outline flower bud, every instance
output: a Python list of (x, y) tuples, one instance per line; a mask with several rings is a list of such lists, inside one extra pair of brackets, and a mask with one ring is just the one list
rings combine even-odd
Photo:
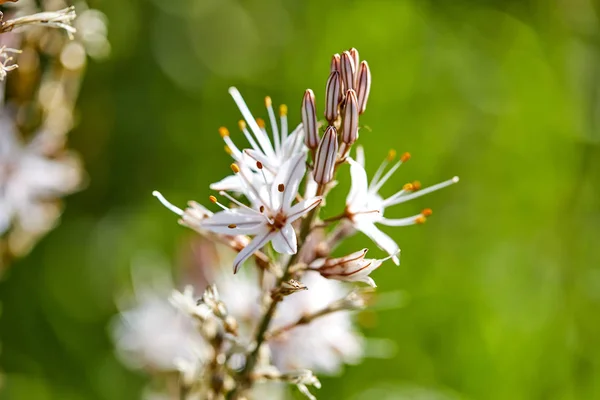
[(354, 89), (355, 83), (355, 79), (356, 67), (352, 56), (349, 51), (345, 51), (341, 57), (341, 75), (345, 90)]
[(359, 54), (357, 49), (355, 48), (351, 48), (349, 51), (352, 57), (355, 68), (355, 76), (357, 71), (357, 70), (360, 63), (359, 58)]
[(318, 147), (315, 159), (315, 165), (313, 173), (315, 181), (320, 184), (325, 184), (329, 182), (333, 179), (333, 174), (338, 151), (337, 132), (334, 126), (329, 126), (325, 132)]
[(331, 63), (331, 72), (336, 71), (340, 72), (341, 71), (340, 62), (341, 58), (339, 54), (337, 54), (337, 53), (333, 55)]
[(332, 71), (330, 75), (326, 87), (326, 100), (325, 117), (331, 124), (337, 117), (339, 112), (338, 108), (341, 98), (341, 82), (340, 73), (336, 71)]
[(315, 97), (313, 91), (309, 89), (307, 89), (304, 95), (302, 106), (302, 120), (305, 133), (305, 145), (310, 149), (315, 149), (318, 147), (319, 139), (317, 128)]
[(371, 75), (369, 67), (367, 62), (363, 61), (360, 65), (358, 73), (357, 84), (357, 96), (359, 113), (362, 114), (366, 109), (367, 102), (369, 95), (371, 83)]
[(358, 118), (359, 120), (358, 106), (356, 94), (354, 90), (351, 89), (346, 92), (346, 101), (344, 111), (343, 123), (342, 132), (342, 141), (349, 145), (353, 144), (358, 138)]

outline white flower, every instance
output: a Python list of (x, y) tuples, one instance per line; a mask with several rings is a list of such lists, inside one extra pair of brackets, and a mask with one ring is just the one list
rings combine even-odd
[(81, 180), (81, 171), (79, 162), (72, 154), (54, 158), (49, 157), (46, 153), (47, 148), (43, 134), (39, 134), (27, 144), (22, 144), (17, 136), (10, 119), (0, 115), (0, 234), (4, 234), (12, 225), (16, 225), (22, 230), (34, 235), (42, 233), (51, 228), (60, 213), (55, 201), (60, 197), (75, 191), (79, 187)]
[[(240, 251), (234, 262), (234, 272), (237, 272), (242, 263), (255, 252), (271, 241), (275, 251), (286, 254), (295, 254), (297, 250), (297, 240), (295, 231), (292, 223), (320, 204), (322, 199), (318, 197), (303, 200), (292, 206), (293, 201), (298, 193), (298, 187), (306, 172), (305, 154), (300, 154), (284, 163), (278, 171), (271, 184), (255, 185), (244, 169), (234, 168), (240, 176), (242, 182), (246, 187), (245, 191), (254, 208), (243, 204), (222, 191), (221, 194), (240, 206), (236, 208), (228, 208), (219, 204), (224, 210), (200, 221), (201, 228), (216, 233), (228, 235), (248, 235), (255, 236), (253, 240)], [(211, 199), (216, 203), (216, 197)]]
[(414, 192), (416, 188), (413, 184), (406, 184), (401, 190), (385, 199), (380, 196), (378, 192), (385, 183), (399, 167), (403, 163), (409, 159), (410, 155), (406, 153), (383, 175), (386, 167), (392, 157), (386, 158), (377, 171), (369, 184), (364, 166), (364, 154), (362, 148), (358, 146), (356, 160), (349, 158), (351, 177), (351, 189), (346, 201), (346, 214), (353, 224), (355, 228), (362, 232), (370, 238), (382, 249), (390, 255), (395, 263), (399, 265), (399, 260), (396, 255), (399, 251), (398, 244), (374, 224), (378, 223), (390, 226), (405, 226), (424, 222), (426, 217), (432, 213), (428, 208), (421, 213), (406, 218), (390, 219), (384, 217), (385, 208), (405, 202), (458, 182), (459, 178), (455, 177), (451, 179), (424, 189)]
[(113, 336), (118, 354), (125, 363), (136, 368), (148, 368), (152, 370), (167, 371), (180, 371), (188, 378), (191, 371), (198, 371), (200, 361), (208, 358), (208, 346), (198, 331), (197, 324), (191, 315), (182, 311), (168, 301), (168, 290), (164, 290), (150, 287), (142, 287), (135, 294), (134, 304), (122, 311), (113, 327)]
[[(287, 106), (282, 105), (279, 110), (280, 118), (280, 126), (277, 121), (270, 96), (265, 98), (265, 104), (268, 112), (272, 134), (272, 141), (267, 132), (264, 120), (254, 118), (238, 90), (234, 86), (228, 90), (237, 105), (244, 119), (239, 122), (239, 126), (247, 140), (250, 148), (236, 146), (230, 137), (229, 132), (226, 128), (222, 127), (219, 131), (225, 142), (227, 150), (240, 167), (246, 165), (254, 174), (259, 173), (258, 177), (262, 181), (262, 174), (270, 184), (284, 163), (299, 154), (305, 154), (306, 150), (303, 143), (304, 135), (302, 124), (298, 125), (294, 131), (288, 135)], [(211, 189), (228, 191), (243, 192), (244, 185), (236, 174), (211, 185)], [(260, 173), (255, 167), (258, 160), (265, 168)]]
[[(269, 346), (271, 351), (273, 364), (281, 371), (287, 371), (299, 369), (309, 369), (319, 373), (333, 374), (338, 373), (344, 363), (356, 363), (361, 357), (363, 352), (362, 347), (362, 338), (354, 329), (350, 312), (344, 311), (339, 311), (315, 319), (306, 325), (300, 325), (269, 340)], [(273, 331), (297, 321), (300, 317), (321, 310), (331, 303), (345, 297), (347, 293), (342, 283), (326, 279), (316, 274), (308, 274), (303, 277), (302, 281), (309, 289), (284, 298), (279, 307), (273, 325)]]
[(365, 259), (368, 249), (365, 249), (355, 252), (343, 257), (326, 259), (317, 259), (308, 267), (312, 270), (318, 271), (324, 278), (353, 282), (364, 282), (373, 287), (376, 287), (374, 280), (368, 275), (379, 267), (385, 261), (393, 257), (391, 255), (382, 259)]

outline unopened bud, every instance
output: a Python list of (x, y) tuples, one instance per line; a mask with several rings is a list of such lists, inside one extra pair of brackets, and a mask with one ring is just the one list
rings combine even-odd
[(342, 133), (342, 141), (349, 145), (353, 144), (358, 138), (358, 122), (359, 116), (357, 99), (355, 91), (351, 89), (346, 92), (346, 102), (344, 112), (343, 124)]
[(341, 55), (341, 75), (345, 90), (354, 89), (355, 83), (355, 79), (356, 67), (354, 63), (354, 60), (350, 52), (346, 51)]
[(340, 68), (340, 62), (341, 58), (339, 54), (337, 54), (337, 53), (333, 55), (331, 63), (331, 72), (336, 71), (341, 72)]
[(305, 145), (310, 149), (315, 149), (318, 147), (319, 139), (317, 128), (316, 110), (314, 93), (311, 89), (307, 89), (304, 95), (302, 106), (302, 120), (305, 133)]
[(341, 82), (340, 73), (336, 71), (332, 71), (330, 75), (326, 87), (326, 100), (325, 117), (331, 124), (337, 117), (339, 112), (338, 108), (341, 98)]
[(338, 149), (337, 132), (334, 126), (329, 126), (325, 132), (318, 147), (315, 159), (315, 167), (313, 173), (315, 181), (320, 184), (325, 184), (329, 182), (333, 179), (333, 175)]
[(359, 56), (358, 50), (355, 48), (351, 48), (349, 51), (352, 57), (355, 68), (355, 73), (356, 73), (359, 66), (360, 61)]
[(360, 65), (358, 73), (357, 84), (357, 96), (359, 111), (361, 115), (366, 109), (367, 102), (369, 95), (371, 84), (371, 75), (369, 67), (367, 62), (363, 61)]

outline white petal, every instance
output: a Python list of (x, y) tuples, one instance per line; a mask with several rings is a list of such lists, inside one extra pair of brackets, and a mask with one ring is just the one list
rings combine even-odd
[[(286, 210), (291, 204), (298, 192), (298, 188), (306, 170), (305, 155), (300, 153), (284, 163), (281, 167), (274, 179), (271, 189), (271, 195), (273, 202), (273, 209), (275, 210), (280, 208), (280, 207)], [(279, 192), (279, 185), (284, 184), (284, 188), (283, 192)]]
[(210, 189), (218, 191), (230, 191), (238, 193), (244, 193), (245, 187), (240, 177), (236, 174), (237, 175), (231, 175), (226, 177), (221, 180), (210, 185)]
[(364, 148), (361, 146), (357, 146), (356, 151), (355, 157), (355, 161), (360, 164), (364, 169), (365, 165), (365, 161)]
[(304, 215), (320, 204), (323, 199), (319, 196), (313, 198), (302, 201), (296, 204), (289, 209), (287, 213), (287, 223), (290, 224)]
[(271, 238), (273, 236), (274, 232), (266, 229), (262, 229), (252, 241), (243, 249), (239, 252), (234, 261), (233, 267), (234, 269), (234, 273), (237, 273), (242, 263), (254, 254), (258, 250), (264, 246)]
[(215, 233), (219, 233), (229, 235), (249, 234), (253, 235), (258, 233), (261, 227), (267, 222), (263, 215), (252, 213), (243, 209), (233, 209), (219, 212), (208, 218), (206, 218), (199, 223), (202, 228)]
[(348, 162), (350, 163), (351, 183), (351, 189), (345, 203), (352, 209), (356, 211), (362, 206), (367, 203), (368, 197), (368, 183), (366, 171), (362, 165), (350, 158), (347, 158)]
[(274, 150), (269, 138), (262, 130), (258, 125), (238, 90), (234, 87), (229, 88), (229, 92), (232, 97), (236, 103), (239, 109), (255, 137), (262, 148), (264, 152), (267, 157), (274, 157), (275, 155)]
[(374, 288), (378, 287), (377, 286), (375, 282), (371, 277), (367, 276), (362, 278), (361, 279), (357, 281), (360, 281), (366, 283), (370, 286)]
[(295, 231), (291, 225), (292, 224), (287, 224), (278, 232), (273, 236), (272, 240), (272, 244), (275, 251), (279, 253), (290, 254), (295, 254), (297, 251), (297, 240)]
[(373, 223), (365, 221), (360, 221), (355, 227), (366, 235), (376, 244), (383, 250), (387, 252), (389, 255), (393, 255), (392, 259), (396, 265), (399, 265), (399, 258), (394, 254), (398, 254), (399, 249), (398, 245), (386, 234), (377, 228)]
[(303, 145), (304, 141), (304, 130), (301, 123), (288, 137), (284, 140), (282, 148), (282, 154), (284, 158), (283, 162), (296, 154), (300, 152), (304, 152), (305, 149)]

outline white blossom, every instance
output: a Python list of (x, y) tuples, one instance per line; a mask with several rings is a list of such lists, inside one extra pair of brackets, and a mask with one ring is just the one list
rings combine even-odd
[[(335, 374), (340, 372), (343, 363), (357, 363), (363, 355), (362, 338), (355, 330), (350, 312), (346, 311), (339, 311), (315, 319), (306, 325), (300, 325), (269, 340), (269, 346), (271, 351), (273, 364), (282, 371), (286, 371), (298, 369), (309, 369), (317, 373)], [(308, 274), (303, 277), (302, 281), (309, 289), (283, 298), (272, 326), (274, 330), (295, 322), (302, 316), (316, 312), (345, 296), (347, 291), (342, 283), (324, 278), (317, 274)]]
[(405, 226), (424, 222), (426, 217), (432, 212), (427, 208), (423, 212), (409, 217), (397, 219), (389, 219), (384, 217), (384, 212), (387, 207), (399, 204), (427, 194), (458, 182), (459, 178), (455, 177), (451, 179), (418, 191), (414, 191), (415, 187), (411, 184), (405, 186), (399, 191), (385, 199), (379, 194), (379, 190), (400, 166), (404, 162), (411, 156), (406, 153), (383, 175), (389, 161), (390, 156), (383, 162), (369, 184), (364, 166), (364, 154), (362, 148), (358, 146), (356, 160), (349, 158), (351, 178), (351, 189), (346, 200), (346, 213), (356, 229), (362, 232), (370, 238), (382, 249), (390, 255), (395, 263), (399, 265), (399, 260), (396, 255), (399, 251), (398, 245), (375, 225), (376, 223), (391, 226)]
[(17, 136), (13, 126), (13, 121), (0, 115), (0, 234), (4, 234), (12, 226), (18, 226), (21, 230), (35, 235), (46, 231), (51, 228), (59, 214), (59, 209), (56, 203), (57, 199), (78, 189), (82, 178), (80, 164), (77, 158), (70, 154), (57, 157), (51, 157), (46, 154), (47, 147), (43, 133), (39, 133), (32, 140), (25, 144)]
[(255, 252), (271, 241), (275, 252), (294, 255), (297, 251), (297, 240), (295, 231), (292, 223), (320, 204), (321, 200), (319, 196), (303, 200), (292, 205), (298, 193), (298, 187), (306, 172), (305, 154), (300, 154), (284, 163), (280, 168), (272, 183), (258, 186), (247, 176), (244, 169), (237, 170), (246, 188), (246, 192), (253, 207), (248, 206), (236, 200), (225, 192), (220, 192), (240, 207), (228, 208), (221, 206), (225, 209), (201, 221), (201, 227), (211, 232), (228, 235), (252, 235), (254, 239), (240, 251), (234, 262), (234, 272), (237, 272), (243, 262)]

